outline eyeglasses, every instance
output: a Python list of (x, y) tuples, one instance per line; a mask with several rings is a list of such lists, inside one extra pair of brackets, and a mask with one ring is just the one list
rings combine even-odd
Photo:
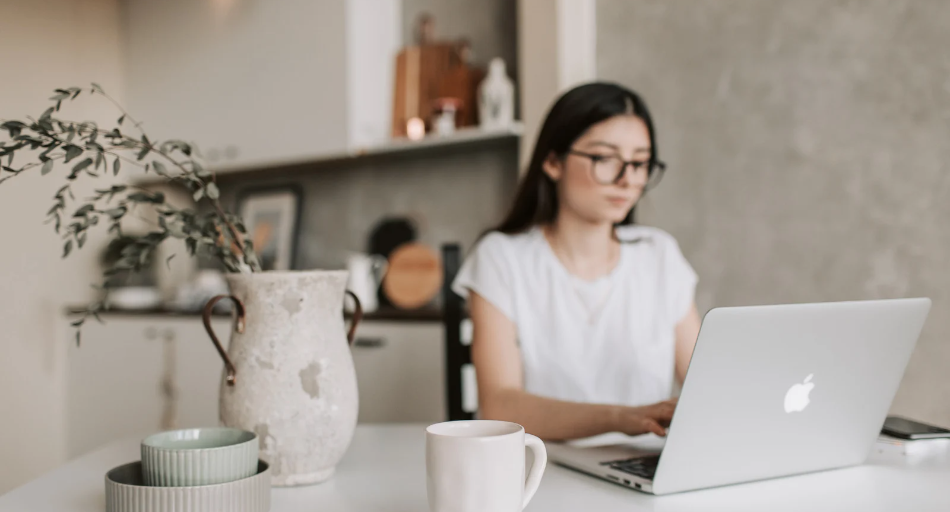
[(651, 189), (658, 185), (661, 180), (666, 168), (666, 164), (659, 160), (633, 161), (625, 161), (617, 156), (598, 155), (569, 149), (568, 154), (579, 156), (589, 159), (591, 163), (590, 170), (592, 177), (597, 184), (606, 185), (619, 183), (623, 178), (628, 165), (635, 175), (646, 173), (647, 178), (644, 189)]

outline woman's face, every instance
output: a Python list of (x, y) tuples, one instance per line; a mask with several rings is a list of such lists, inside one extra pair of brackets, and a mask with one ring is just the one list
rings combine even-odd
[[(576, 140), (564, 159), (552, 154), (544, 164), (544, 170), (557, 184), (561, 214), (569, 212), (590, 223), (617, 223), (623, 220), (641, 196), (648, 179), (647, 171), (651, 153), (650, 137), (646, 125), (640, 118), (633, 115), (617, 115), (592, 126)], [(627, 165), (619, 179), (614, 180), (621, 165), (621, 161), (645, 164), (637, 166)]]

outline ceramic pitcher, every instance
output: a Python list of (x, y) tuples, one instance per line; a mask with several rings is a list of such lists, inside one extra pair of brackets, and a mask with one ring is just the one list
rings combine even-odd
[[(206, 305), (203, 317), (205, 326), (225, 364), (220, 392), (219, 413), (223, 425), (253, 431), (258, 435), (261, 458), (271, 465), (273, 486), (311, 485), (330, 478), (351, 441), (357, 420), (358, 404), (357, 382), (349, 346), (362, 313), (358, 303), (348, 333), (342, 315), (347, 271), (307, 271), (303, 272), (268, 272), (245, 274), (229, 274), (227, 278), (231, 294), (214, 297)], [(211, 327), (210, 318), (214, 304), (227, 297), (235, 303), (230, 347), (225, 351)]]

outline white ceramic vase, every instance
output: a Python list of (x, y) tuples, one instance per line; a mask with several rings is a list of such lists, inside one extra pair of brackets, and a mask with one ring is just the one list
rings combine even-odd
[[(346, 271), (235, 273), (227, 276), (231, 295), (217, 296), (209, 301), (204, 312), (205, 326), (226, 365), (220, 390), (219, 415), (223, 425), (256, 432), (260, 443), (260, 457), (270, 465), (273, 486), (291, 486), (318, 483), (330, 478), (349, 445), (357, 422), (358, 403), (357, 382), (348, 342), (352, 340), (361, 312), (358, 305), (350, 331), (346, 332), (342, 313), (347, 275)], [(226, 353), (210, 326), (211, 311), (215, 303), (229, 297), (236, 303), (230, 345)]]
[(496, 130), (507, 129), (512, 125), (514, 117), (514, 85), (512, 81), (506, 74), (506, 64), (501, 58), (494, 58), (490, 62), (487, 76), (479, 86), (478, 93), (479, 119), (481, 128), (487, 130)]

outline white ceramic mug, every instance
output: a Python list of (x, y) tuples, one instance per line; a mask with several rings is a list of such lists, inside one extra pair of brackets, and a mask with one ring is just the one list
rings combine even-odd
[[(426, 431), (426, 456), (428, 500), (431, 512), (521, 512), (533, 497), (541, 480), (547, 460), (545, 446), (539, 438), (526, 433), (521, 425), (501, 421), (475, 420), (439, 423), (429, 426)], [(526, 481), (525, 476), (525, 447), (533, 451), (534, 461)]]

